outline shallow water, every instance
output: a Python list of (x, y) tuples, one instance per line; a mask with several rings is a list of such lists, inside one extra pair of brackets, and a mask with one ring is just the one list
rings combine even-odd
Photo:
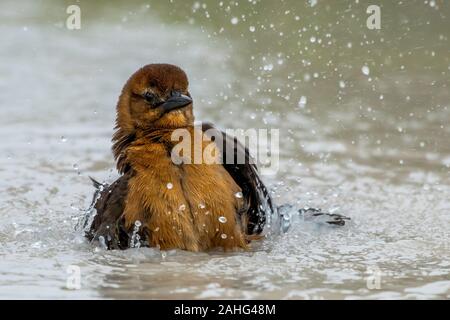
[[(82, 30), (72, 31), (65, 29), (66, 3), (54, 1), (2, 2), (0, 6), (0, 195), (0, 298), (281, 298), (285, 299), (426, 298), (450, 298), (450, 143), (449, 45), (450, 5), (444, 1), (382, 1), (382, 29), (374, 32), (365, 27), (367, 1), (313, 1), (255, 2), (243, 1), (220, 4), (214, 1), (125, 2), (112, 8), (106, 1), (94, 4), (82, 1)], [(288, 233), (269, 237), (247, 252), (225, 253), (162, 252), (145, 248), (110, 253), (91, 246), (74, 228), (94, 193), (87, 176), (109, 181), (116, 177), (110, 146), (116, 99), (126, 78), (139, 67), (150, 62), (168, 62), (180, 65), (189, 75), (197, 120), (211, 120), (223, 128), (280, 128), (280, 169), (276, 175), (265, 177), (277, 203), (319, 207), (352, 217), (351, 223), (341, 228), (330, 228), (295, 218)], [(81, 289), (67, 290), (68, 268), (73, 265), (81, 269)], [(298, 103), (302, 96), (307, 98), (303, 108)]]

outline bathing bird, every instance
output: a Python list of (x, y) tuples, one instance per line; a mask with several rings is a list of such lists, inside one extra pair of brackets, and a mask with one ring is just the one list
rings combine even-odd
[[(197, 252), (217, 248), (226, 250), (247, 249), (251, 241), (260, 239), (268, 216), (274, 213), (271, 195), (261, 179), (255, 164), (251, 162), (248, 149), (235, 139), (206, 122), (201, 126), (194, 125), (193, 100), (189, 92), (188, 79), (184, 71), (175, 65), (165, 64), (149, 64), (136, 71), (125, 84), (119, 97), (116, 109), (117, 114), (115, 132), (113, 136), (113, 152), (120, 177), (111, 184), (104, 184), (94, 181), (97, 191), (92, 204), (96, 212), (85, 235), (92, 241), (98, 241), (109, 249), (124, 249), (137, 246), (157, 247), (162, 250), (179, 249)], [(182, 130), (192, 136), (208, 133), (213, 138), (204, 140), (197, 144), (193, 141), (191, 150), (184, 150), (174, 157), (174, 148), (180, 143), (172, 137), (178, 130)], [(203, 152), (213, 144), (210, 155), (214, 161), (192, 161), (195, 151)], [(245, 159), (244, 163), (222, 161), (232, 152), (232, 159)], [(217, 136), (223, 143), (217, 143)], [(232, 148), (225, 147), (232, 144)]]
[[(251, 241), (261, 239), (268, 218), (275, 217), (281, 231), (286, 232), (290, 225), (283, 224), (292, 213), (297, 214), (305, 221), (323, 222), (327, 225), (342, 226), (348, 218), (342, 215), (323, 212), (319, 209), (309, 208), (296, 209), (290, 204), (274, 207), (269, 191), (259, 176), (258, 170), (246, 147), (235, 138), (221, 131), (211, 124), (194, 125), (193, 100), (189, 92), (187, 76), (184, 71), (175, 65), (165, 64), (149, 64), (136, 71), (126, 82), (118, 99), (115, 132), (112, 139), (114, 156), (120, 177), (111, 184), (100, 183), (91, 178), (96, 189), (91, 207), (81, 224), (86, 231), (86, 237), (92, 241), (97, 241), (108, 249), (124, 249), (143, 245), (163, 249), (180, 249), (197, 252), (217, 248), (227, 250), (248, 249)], [(179, 145), (180, 132), (182, 137), (188, 137), (188, 148), (174, 152)], [(194, 161), (199, 153), (202, 161)], [(208, 137), (199, 141), (195, 136)]]

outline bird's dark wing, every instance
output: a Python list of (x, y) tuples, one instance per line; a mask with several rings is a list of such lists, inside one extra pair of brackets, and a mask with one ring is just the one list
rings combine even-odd
[[(314, 208), (305, 208), (298, 210), (299, 214), (306, 220), (314, 220), (317, 222), (323, 222), (330, 225), (343, 226), (345, 225), (345, 221), (347, 220), (351, 220), (350, 218), (339, 214), (324, 212), (320, 209)], [(321, 218), (320, 220), (318, 219)]]
[(287, 232), (291, 225), (291, 215), (299, 215), (304, 222), (312, 222), (318, 225), (345, 226), (347, 220), (351, 220), (351, 218), (344, 216), (340, 214), (333, 213), (329, 213), (318, 208), (313, 208), (307, 207), (299, 209), (295, 208), (295, 206), (291, 204), (283, 204), (277, 208), (277, 212), (281, 218), (281, 229), (283, 232)]
[(129, 241), (129, 236), (124, 227), (124, 223), (122, 215), (125, 207), (125, 201), (128, 190), (128, 182), (134, 173), (130, 170), (110, 185), (102, 184), (93, 180), (94, 185), (97, 189), (96, 196), (94, 196), (93, 208), (96, 208), (96, 214), (93, 219), (92, 223), (86, 233), (87, 238), (92, 241), (98, 240), (110, 249), (123, 249), (128, 247)]
[[(222, 162), (224, 167), (238, 185), (241, 187), (245, 204), (245, 211), (240, 214), (246, 214), (248, 219), (247, 230), (248, 235), (260, 234), (263, 230), (267, 217), (272, 214), (274, 210), (271, 197), (268, 190), (262, 181), (257, 170), (257, 166), (250, 161), (250, 157), (249, 150), (234, 137), (232, 137), (217, 129), (211, 123), (202, 123), (202, 131), (215, 137), (222, 137), (223, 141), (217, 145), (222, 154)], [(233, 150), (234, 154), (234, 160), (232, 164), (227, 164), (225, 160), (228, 159), (226, 154), (227, 150), (226, 146), (233, 146), (233, 148), (228, 150)], [(246, 159), (243, 164), (238, 163), (237, 159)]]

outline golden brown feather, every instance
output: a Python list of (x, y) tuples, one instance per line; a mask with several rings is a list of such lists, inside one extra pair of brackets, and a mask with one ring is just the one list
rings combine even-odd
[[(186, 129), (193, 137), (194, 133), (202, 134), (207, 128), (194, 127), (194, 119), (187, 78), (184, 72), (176, 66), (165, 64), (151, 64), (142, 68), (132, 75), (123, 88), (117, 106), (116, 132), (113, 137), (113, 150), (118, 170), (123, 176), (102, 191), (100, 199), (95, 203), (97, 213), (87, 235), (91, 239), (104, 238), (109, 248), (125, 248), (130, 246), (132, 232), (136, 221), (142, 222), (139, 232), (144, 244), (163, 249), (177, 248), (192, 251), (201, 251), (219, 247), (229, 250), (247, 247), (249, 241), (259, 237), (265, 222), (265, 216), (273, 210), (269, 194), (259, 178), (254, 165), (188, 164), (198, 147), (202, 153), (211, 141), (197, 145), (192, 141), (191, 154), (182, 154), (184, 162), (177, 165), (172, 161), (171, 151), (176, 143), (170, 138), (175, 129)], [(238, 144), (234, 152), (249, 153), (242, 145)], [(223, 157), (223, 150), (218, 146), (214, 157)], [(236, 193), (243, 193), (244, 197), (236, 197)]]

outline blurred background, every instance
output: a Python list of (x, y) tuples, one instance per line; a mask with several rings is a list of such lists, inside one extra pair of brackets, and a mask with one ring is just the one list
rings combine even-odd
[[(356, 298), (450, 298), (450, 143), (450, 43), (450, 2), (441, 0), (401, 1), (248, 0), (234, 1), (12, 1), (4, 0), (0, 7), (0, 298), (283, 298), (287, 299)], [(276, 175), (264, 177), (278, 204), (319, 207), (352, 217), (350, 225), (339, 229), (321, 227), (302, 221), (292, 213), (290, 231), (255, 245), (250, 252), (193, 254), (179, 251), (162, 252), (147, 248), (108, 253), (87, 243), (74, 227), (90, 203), (93, 191), (88, 175), (108, 182), (116, 177), (110, 141), (113, 130), (117, 98), (126, 79), (142, 65), (156, 62), (176, 63), (188, 73), (197, 120), (212, 121), (222, 128), (280, 128), (280, 169)], [(81, 8), (81, 30), (68, 30), (66, 7), (74, 4)], [(369, 30), (366, 25), (368, 5), (378, 5), (381, 10), (381, 30)], [(81, 267), (81, 290), (67, 290), (66, 284), (70, 264)], [(382, 282), (376, 290), (368, 284), (375, 269)]]

